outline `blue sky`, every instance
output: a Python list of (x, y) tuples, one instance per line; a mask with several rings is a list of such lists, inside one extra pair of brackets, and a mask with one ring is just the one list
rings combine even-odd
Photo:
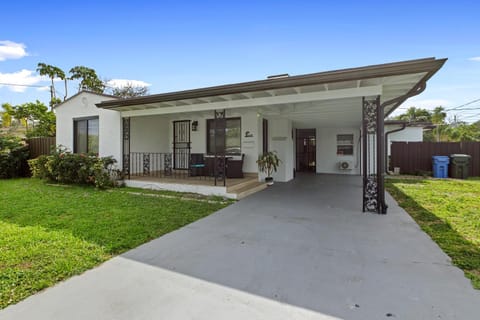
[[(157, 93), (261, 79), (272, 74), (287, 73), (293, 75), (428, 57), (448, 58), (447, 64), (434, 76), (423, 94), (408, 101), (402, 108), (413, 106), (432, 108), (442, 104), (447, 110), (480, 98), (480, 25), (478, 21), (479, 3), (474, 1), (398, 1), (393, 4), (385, 1), (239, 1), (26, 1), (5, 1), (0, 4), (0, 82), (47, 86), (49, 82), (38, 78), (35, 71), (38, 61), (54, 65), (67, 71), (73, 66), (82, 65), (94, 68), (102, 79), (124, 79), (141, 81), (150, 84), (150, 93)], [(21, 92), (14, 92), (10, 86), (0, 86), (0, 103), (7, 102), (17, 104), (38, 99), (48, 104), (49, 92), (38, 88), (27, 88)], [(480, 119), (480, 101), (469, 105), (471, 110), (454, 110), (448, 114), (468, 121)], [(59, 94), (63, 95), (63, 86), (60, 82), (56, 87)], [(77, 89), (71, 84), (71, 94)]]

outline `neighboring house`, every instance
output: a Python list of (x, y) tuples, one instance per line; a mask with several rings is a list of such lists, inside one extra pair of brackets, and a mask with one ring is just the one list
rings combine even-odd
[[(363, 210), (386, 213), (383, 182), (385, 142), (383, 138), (384, 130), (384, 118), (408, 98), (424, 91), (427, 80), (441, 68), (447, 59), (428, 58), (416, 60), (295, 76), (279, 75), (264, 80), (123, 99), (83, 92), (71, 98), (57, 107), (57, 141), (75, 151), (93, 151), (103, 155), (113, 155), (128, 176), (127, 184), (169, 187), (172, 178), (184, 178), (184, 183), (177, 179), (171, 189), (219, 194), (218, 190), (226, 180), (228, 188), (229, 163), (240, 161), (244, 175), (259, 179), (256, 161), (259, 155), (268, 150), (275, 150), (282, 162), (274, 177), (276, 181), (290, 181), (298, 174), (316, 173), (364, 175)], [(202, 190), (197, 189), (202, 179), (210, 181), (213, 176), (216, 185)], [(201, 174), (195, 169), (203, 165)]]
[[(387, 135), (387, 155), (390, 156), (391, 154), (391, 142), (423, 142), (423, 132), (427, 129), (432, 129), (434, 126), (430, 123), (412, 123), (401, 121), (395, 121), (385, 120), (385, 132)], [(395, 131), (393, 132), (389, 134), (387, 133), (391, 131)], [(397, 129), (401, 131), (396, 131)]]

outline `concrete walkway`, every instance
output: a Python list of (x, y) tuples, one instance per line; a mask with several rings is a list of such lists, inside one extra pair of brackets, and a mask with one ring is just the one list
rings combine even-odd
[(394, 201), (388, 196), (389, 212), (386, 216), (361, 213), (361, 179), (357, 177), (319, 175), (300, 177), (290, 183), (279, 183), (210, 216), (113, 259), (94, 269), (29, 298), (0, 312), (0, 320), (46, 319), (129, 319), (369, 319), (480, 319), (480, 292), (473, 289), (461, 271), (451, 265), (450, 260)]

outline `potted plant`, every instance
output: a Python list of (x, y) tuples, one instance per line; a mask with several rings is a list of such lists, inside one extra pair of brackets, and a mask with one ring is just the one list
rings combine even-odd
[(263, 154), (259, 156), (258, 160), (256, 162), (260, 171), (265, 173), (266, 175), (265, 182), (269, 185), (273, 185), (273, 177), (271, 176), (273, 172), (276, 172), (279, 165), (281, 161), (280, 160), (277, 155), (275, 151), (271, 151)]

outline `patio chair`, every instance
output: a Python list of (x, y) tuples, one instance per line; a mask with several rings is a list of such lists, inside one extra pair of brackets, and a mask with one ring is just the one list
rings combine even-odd
[(192, 153), (190, 155), (189, 172), (190, 176), (204, 176), (205, 174), (205, 164), (204, 155), (200, 153)]
[(227, 178), (242, 178), (244, 177), (243, 170), (243, 165), (245, 154), (242, 154), (241, 159), (236, 160), (234, 159), (228, 159), (227, 163), (226, 174)]

